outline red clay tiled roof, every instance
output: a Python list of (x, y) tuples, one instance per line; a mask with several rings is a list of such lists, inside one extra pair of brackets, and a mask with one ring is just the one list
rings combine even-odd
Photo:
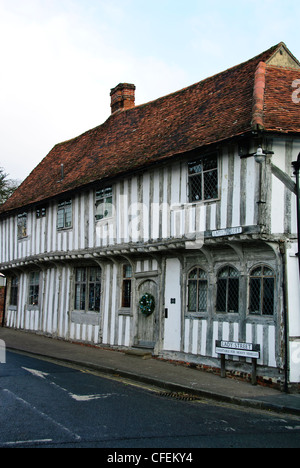
[[(116, 113), (110, 116), (105, 123), (69, 141), (57, 144), (33, 171), (13, 195), (0, 209), (0, 214), (45, 200), (91, 183), (123, 174), (189, 151), (252, 131), (253, 127), (286, 132), (300, 132), (299, 107), (294, 104), (291, 98), (292, 82), (300, 77), (300, 71), (267, 66), (264, 65), (282, 45), (282, 43), (246, 62), (184, 89), (146, 104)], [(60, 182), (61, 164), (64, 164), (64, 179)]]
[[(284, 69), (276, 67), (267, 66), (266, 71), (266, 87), (264, 99), (264, 128), (269, 131), (273, 131), (285, 133), (300, 133), (300, 103), (293, 102), (293, 94), (295, 91), (293, 84), (295, 80), (299, 80), (298, 89), (300, 86), (300, 70)], [(300, 93), (297, 94), (299, 100)]]

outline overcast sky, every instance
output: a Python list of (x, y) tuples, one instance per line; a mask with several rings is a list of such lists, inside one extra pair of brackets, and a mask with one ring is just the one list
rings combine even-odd
[(8, 173), (10, 178), (23, 180), (57, 143), (70, 139), (104, 122), (110, 115), (110, 89), (122, 82), (134, 83), (136, 87), (136, 104), (144, 103), (180, 89), (249, 59), (281, 41), (285, 42), (295, 56), (300, 60), (300, 40), (299, 36), (300, 0), (209, 0), (0, 0), (0, 56), (1, 62), (0, 85), (0, 166)]

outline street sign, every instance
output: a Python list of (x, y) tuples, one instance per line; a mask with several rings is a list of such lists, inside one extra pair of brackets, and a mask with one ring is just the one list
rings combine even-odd
[(222, 355), (226, 355), (258, 359), (260, 358), (260, 345), (250, 343), (246, 343), (227, 341), (216, 341), (216, 353)]

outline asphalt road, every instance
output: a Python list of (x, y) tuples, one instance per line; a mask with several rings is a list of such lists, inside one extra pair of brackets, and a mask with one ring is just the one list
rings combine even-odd
[[(62, 366), (53, 362), (41, 360), (22, 354), (7, 352), (7, 363), (0, 366), (0, 448), (61, 448), (97, 448), (116, 449), (103, 452), (105, 458), (122, 456), (118, 449), (135, 449), (146, 448), (151, 449), (147, 461), (151, 464), (160, 462), (158, 452), (165, 454), (167, 448), (171, 454), (182, 454), (175, 460), (169, 462), (196, 461), (198, 456), (197, 448), (272, 448), (300, 448), (300, 418), (280, 415), (220, 404), (206, 400), (189, 401), (182, 395), (164, 395), (158, 390), (112, 378), (104, 377), (88, 370)], [(145, 455), (139, 460), (127, 460), (138, 466), (143, 466)], [(184, 454), (192, 454), (190, 460), (184, 460), (179, 457)]]

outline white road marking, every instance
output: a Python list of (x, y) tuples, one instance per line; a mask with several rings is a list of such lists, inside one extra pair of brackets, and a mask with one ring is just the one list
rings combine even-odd
[[(73, 399), (78, 402), (86, 402), (99, 399), (104, 399), (117, 395), (121, 396), (121, 395), (114, 393), (100, 394), (84, 395), (80, 395), (74, 394), (70, 392), (66, 389), (53, 382), (50, 380), (47, 381), (53, 386), (66, 393)], [(31, 369), (23, 367), (22, 367), (22, 368), (30, 373), (35, 376), (41, 378), (45, 380), (47, 376), (51, 375), (34, 369)]]
[(46, 443), (53, 442), (53, 439), (32, 439), (34, 440), (20, 441), (13, 441), (1, 443), (2, 448), (4, 446), (20, 445), (29, 444), (42, 443)]
[(81, 437), (77, 434), (73, 432), (69, 429), (46, 414), (40, 411), (35, 407), (25, 400), (19, 397), (9, 390), (7, 389), (3, 389), (3, 391), (7, 393), (13, 397), (19, 402), (30, 408), (30, 410), (36, 413), (41, 417), (45, 419), (49, 422), (53, 424), (65, 432), (66, 432), (71, 436), (77, 440), (81, 440)]
[(110, 397), (118, 394), (111, 393), (105, 394), (101, 394), (83, 395), (78, 395), (70, 393), (69, 392), (69, 396), (76, 401), (80, 402), (84, 402), (93, 400), (109, 398)]
[(29, 368), (22, 367), (23, 370), (25, 370), (33, 375), (37, 377), (39, 377), (43, 379), (44, 379), (50, 374), (44, 373), (44, 372), (33, 369), (29, 369)]

